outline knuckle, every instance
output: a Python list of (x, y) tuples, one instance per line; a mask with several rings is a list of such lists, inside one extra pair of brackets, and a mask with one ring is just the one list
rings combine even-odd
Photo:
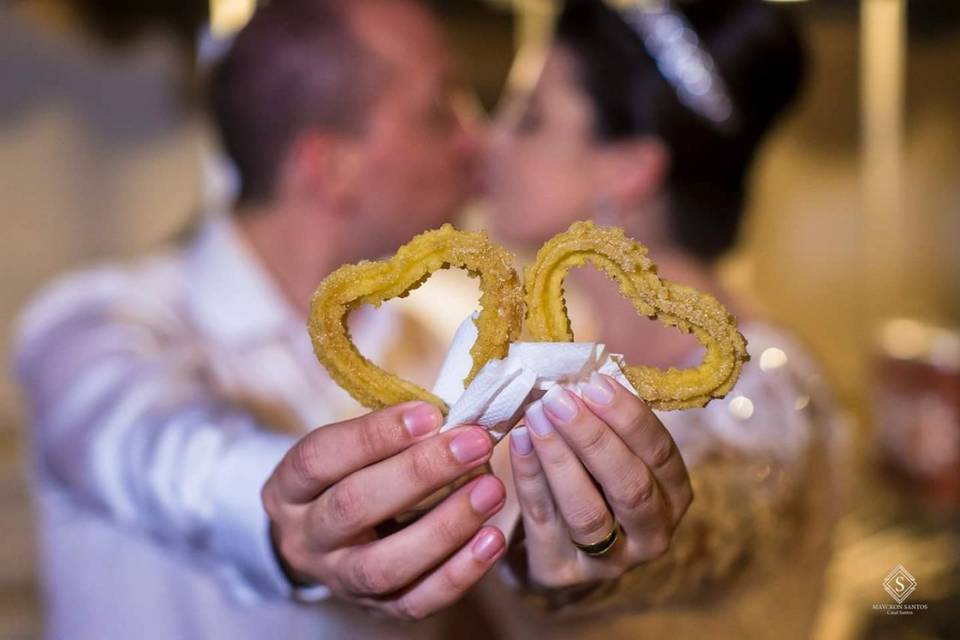
[(653, 560), (663, 556), (668, 552), (671, 542), (671, 537), (668, 531), (664, 530), (660, 530), (651, 537), (646, 546), (647, 554), (646, 560)]
[(526, 506), (527, 515), (531, 522), (539, 526), (543, 526), (552, 523), (556, 518), (556, 509), (552, 500), (547, 498), (538, 498), (530, 501)]
[(409, 450), (406, 468), (407, 475), (412, 484), (417, 487), (431, 487), (438, 482), (438, 468), (436, 456), (434, 456), (431, 448), (427, 446), (418, 446)]
[(627, 479), (616, 491), (612, 492), (610, 497), (615, 506), (623, 509), (627, 511), (636, 511), (648, 504), (654, 494), (652, 481), (648, 474), (642, 473), (638, 473)]
[(286, 535), (281, 535), (276, 539), (275, 546), (277, 554), (285, 566), (295, 571), (306, 574), (311, 574), (318, 573), (313, 571), (309, 559), (311, 556), (306, 549), (303, 538)]
[(449, 549), (458, 546), (462, 541), (463, 537), (461, 529), (457, 522), (448, 518), (440, 518), (433, 524), (431, 535), (435, 544), (438, 548)]
[(579, 448), (583, 454), (589, 455), (594, 454), (601, 455), (605, 450), (609, 442), (610, 433), (607, 427), (600, 426), (596, 428), (585, 433), (580, 437)]
[(573, 514), (568, 522), (569, 527), (574, 535), (583, 540), (587, 540), (595, 534), (601, 533), (606, 534), (611, 520), (611, 516), (605, 506), (601, 507), (597, 506), (582, 507), (578, 512)]
[(573, 456), (569, 449), (565, 446), (547, 446), (542, 453), (537, 451), (543, 466), (561, 470), (565, 469), (571, 466), (574, 462), (579, 463)]
[(297, 569), (299, 564), (298, 559), (301, 553), (300, 545), (293, 541), (289, 535), (279, 534), (274, 542), (278, 555), (289, 565)]
[(532, 576), (535, 580), (538, 586), (548, 589), (565, 589), (577, 586), (582, 584), (582, 578), (573, 566), (565, 563), (564, 565), (545, 572), (534, 572), (537, 574)]
[(647, 416), (642, 412), (638, 412), (629, 420), (628, 420), (624, 429), (624, 435), (631, 437), (639, 436), (647, 427)]
[(667, 437), (663, 437), (657, 439), (651, 447), (649, 453), (649, 457), (650, 463), (653, 468), (659, 469), (665, 466), (671, 459), (673, 455), (674, 449), (673, 441)]
[(320, 464), (320, 457), (314, 439), (309, 436), (300, 441), (291, 451), (290, 464), (297, 477), (308, 479), (314, 479), (317, 475), (317, 470)]
[(389, 440), (388, 429), (377, 428), (379, 425), (374, 422), (367, 422), (356, 432), (357, 442), (357, 446), (362, 455), (365, 460), (375, 460), (380, 458), (384, 452), (389, 449)]
[(525, 460), (519, 463), (514, 462), (514, 469), (519, 483), (530, 485), (535, 485), (543, 480), (543, 475), (542, 469), (539, 465), (528, 460)]
[(686, 513), (690, 507), (693, 501), (693, 491), (688, 487), (687, 487), (681, 491), (677, 504), (674, 505), (674, 509), (675, 521), (679, 521)]
[(465, 576), (460, 575), (449, 564), (442, 569), (439, 576), (444, 593), (453, 594), (457, 599), (471, 587), (471, 581)]
[(280, 510), (280, 504), (275, 492), (271, 481), (268, 481), (262, 488), (260, 494), (262, 506), (271, 520), (275, 519), (278, 517)]
[(362, 556), (354, 562), (349, 582), (354, 586), (354, 590), (365, 595), (382, 596), (394, 591), (395, 587), (386, 572), (383, 564), (372, 561), (369, 556)]
[(398, 599), (392, 607), (392, 612), (395, 617), (401, 620), (409, 622), (416, 622), (424, 620), (429, 616), (429, 612), (424, 608), (422, 604), (415, 601), (412, 597), (405, 596)]
[(327, 504), (329, 512), (328, 517), (338, 524), (339, 528), (348, 529), (353, 529), (363, 525), (366, 514), (364, 502), (349, 481), (343, 481), (329, 490)]
[(516, 482), (528, 488), (528, 491), (542, 491), (540, 487), (546, 484), (546, 479), (544, 475), (544, 470), (541, 464), (538, 454), (535, 453), (525, 458), (520, 458), (516, 456), (512, 456), (511, 461), (513, 471), (515, 476)]

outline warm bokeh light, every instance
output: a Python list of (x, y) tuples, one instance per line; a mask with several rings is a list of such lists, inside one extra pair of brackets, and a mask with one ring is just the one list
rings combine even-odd
[(229, 37), (241, 29), (251, 18), (256, 8), (256, 0), (210, 0), (210, 29), (213, 36), (219, 38)]
[(730, 402), (728, 408), (731, 415), (738, 420), (744, 421), (750, 419), (753, 415), (755, 409), (754, 404), (750, 398), (741, 395), (733, 398)]
[(762, 352), (759, 365), (761, 369), (766, 372), (782, 367), (787, 364), (788, 360), (786, 353), (781, 348), (771, 347)]

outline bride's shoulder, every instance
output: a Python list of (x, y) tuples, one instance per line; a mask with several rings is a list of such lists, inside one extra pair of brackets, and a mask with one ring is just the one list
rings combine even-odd
[(687, 457), (698, 458), (704, 451), (718, 445), (756, 454), (761, 453), (783, 459), (794, 459), (801, 455), (813, 438), (824, 437), (835, 430), (840, 414), (823, 371), (812, 352), (803, 342), (789, 331), (769, 321), (753, 320), (742, 324), (740, 329), (747, 341), (751, 359), (744, 366), (737, 384), (725, 398), (712, 401), (706, 408), (680, 412), (666, 412), (659, 415)]

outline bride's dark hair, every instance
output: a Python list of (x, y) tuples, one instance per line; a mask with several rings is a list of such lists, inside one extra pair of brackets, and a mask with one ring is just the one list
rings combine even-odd
[(672, 163), (667, 182), (672, 237), (679, 246), (702, 260), (711, 261), (735, 245), (744, 208), (748, 176), (758, 147), (773, 124), (792, 102), (800, 87), (806, 66), (804, 50), (795, 27), (782, 11), (759, 0), (692, 0), (671, 2), (671, 7), (684, 15), (715, 62), (736, 112), (738, 127), (732, 132), (725, 132), (681, 103), (675, 88), (664, 79), (639, 36), (621, 15), (602, 0), (567, 0), (559, 17), (556, 42), (574, 55), (579, 83), (592, 102), (595, 116), (595, 135), (606, 142), (646, 135), (658, 136), (671, 151)]

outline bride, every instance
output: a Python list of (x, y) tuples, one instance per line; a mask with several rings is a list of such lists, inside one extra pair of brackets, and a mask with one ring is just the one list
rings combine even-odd
[[(792, 26), (779, 11), (759, 0), (690, 0), (672, 3), (637, 3), (618, 10), (600, 0), (568, 0), (557, 21), (556, 35), (537, 83), (527, 94), (511, 96), (496, 123), (490, 140), (487, 184), (491, 207), (489, 226), (500, 241), (529, 252), (579, 218), (619, 226), (648, 247), (663, 276), (712, 294), (736, 315), (752, 356), (732, 394), (704, 409), (660, 414), (690, 470), (695, 498), (665, 555), (613, 582), (586, 579), (569, 589), (543, 588), (559, 582), (555, 563), (537, 560), (570, 551), (528, 544), (509, 569), (528, 606), (513, 605), (515, 596), (489, 581), (487, 593), (504, 637), (585, 637), (595, 632), (609, 638), (672, 633), (677, 637), (807, 637), (813, 622), (837, 491), (830, 474), (837, 416), (814, 360), (796, 340), (722, 285), (716, 262), (735, 245), (748, 195), (751, 170), (758, 150), (798, 93), (805, 67), (803, 49)], [(695, 366), (701, 355), (695, 340), (640, 318), (603, 274), (586, 268), (570, 276), (573, 324), (579, 338), (603, 342), (632, 362), (666, 366)], [(555, 500), (547, 480), (517, 491), (523, 517), (513, 540), (547, 539), (538, 528), (564, 526), (537, 507)], [(516, 436), (509, 452), (515, 478), (543, 472), (549, 463)], [(569, 615), (541, 615), (575, 601)], [(699, 606), (681, 612), (677, 607), (696, 600)]]

